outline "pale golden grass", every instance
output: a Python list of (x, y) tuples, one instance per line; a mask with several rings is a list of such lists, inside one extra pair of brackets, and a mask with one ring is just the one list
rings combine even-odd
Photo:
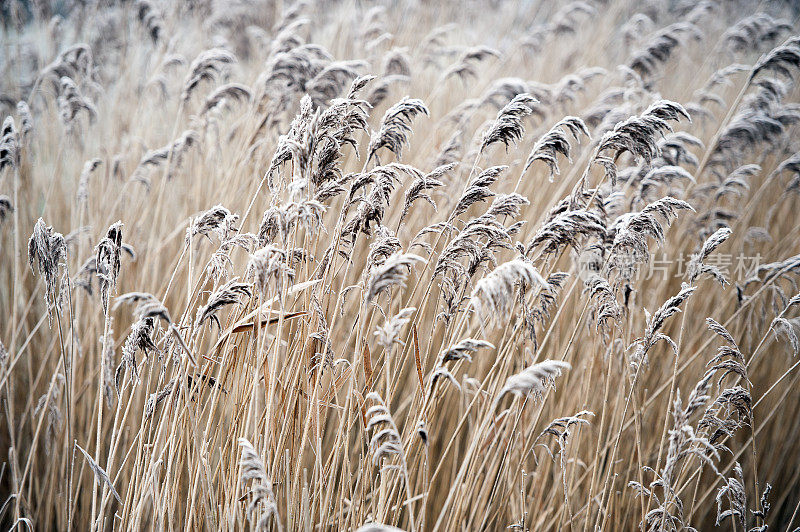
[(800, 51), (795, 12), (778, 3), (708, 2), (672, 8), (628, 2), (414, 2), (182, 3), (145, 1), (116, 7), (75, 7), (62, 19), (48, 2), (10, 2), (3, 9), (0, 103), (4, 117), (0, 158), (0, 526), (49, 530), (505, 530), (607, 530), (756, 529), (800, 527), (800, 361), (800, 241), (798, 144)]

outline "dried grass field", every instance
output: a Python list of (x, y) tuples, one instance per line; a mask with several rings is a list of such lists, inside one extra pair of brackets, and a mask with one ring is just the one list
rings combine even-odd
[(324, 0), (6, 1), (0, 7), (0, 475), (1, 530), (320, 530), (397, 531), (793, 530), (800, 526), (800, 197), (800, 8), (790, 2), (581, 0), (571, 2), (521, 1)]

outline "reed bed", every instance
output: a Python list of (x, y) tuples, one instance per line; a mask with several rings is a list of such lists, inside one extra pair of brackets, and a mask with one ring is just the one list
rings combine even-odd
[(800, 101), (794, 80), (800, 72), (797, 6), (781, 2), (496, 1), (492, 2), (335, 1), (25, 2), (3, 3), (0, 97), (0, 395), (0, 526), (20, 530), (634, 530), (790, 530), (800, 526), (800, 288)]

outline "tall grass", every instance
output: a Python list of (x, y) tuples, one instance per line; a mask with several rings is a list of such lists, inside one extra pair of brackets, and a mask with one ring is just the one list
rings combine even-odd
[(23, 530), (257, 529), (272, 530), (575, 530), (790, 529), (800, 525), (799, 364), (800, 339), (800, 160), (798, 153), (800, 42), (795, 12), (784, 3), (492, 2), (140, 2), (124, 3), (11, 2), (3, 4), (0, 171), (0, 525)]

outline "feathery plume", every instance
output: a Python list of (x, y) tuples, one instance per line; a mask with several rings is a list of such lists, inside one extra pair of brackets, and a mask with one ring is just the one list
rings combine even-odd
[(785, 336), (790, 345), (794, 356), (800, 353), (800, 338), (797, 333), (796, 329), (800, 328), (800, 324), (795, 323), (797, 319), (791, 320), (778, 315), (771, 323), (769, 328), (777, 340), (781, 336)]
[(0, 222), (3, 222), (8, 215), (14, 211), (14, 207), (10, 198), (6, 195), (2, 194), (0, 197)]
[(65, 128), (68, 132), (73, 132), (76, 118), (80, 111), (85, 110), (89, 117), (91, 123), (97, 119), (97, 110), (92, 102), (82, 95), (75, 82), (70, 77), (64, 76), (60, 78), (60, 93), (58, 97), (59, 116)]
[(661, 218), (669, 225), (673, 217), (677, 216), (677, 210), (694, 210), (688, 203), (667, 196), (655, 202), (649, 204), (641, 212), (626, 213), (616, 219), (608, 231), (609, 236), (612, 241), (611, 250), (610, 266), (620, 271), (624, 278), (630, 278), (636, 264), (649, 261), (648, 237), (654, 238), (661, 244), (665, 238)]
[(505, 217), (516, 218), (521, 214), (521, 205), (530, 205), (530, 201), (525, 197), (515, 192), (510, 194), (501, 194), (495, 197), (485, 216), (499, 218)]
[(597, 212), (585, 209), (577, 209), (573, 210), (566, 210), (559, 213), (541, 227), (526, 248), (526, 254), (538, 246), (543, 245), (543, 252), (550, 254), (556, 253), (565, 246), (570, 246), (576, 249), (580, 248), (580, 241), (585, 238), (595, 237), (601, 240), (606, 239), (606, 231), (605, 222)]
[(188, 101), (194, 91), (203, 80), (217, 80), (222, 73), (225, 66), (236, 62), (236, 57), (230, 52), (221, 48), (213, 48), (200, 53), (191, 64), (189, 68), (189, 73), (184, 81), (181, 98), (184, 103)]
[(793, 25), (784, 19), (776, 19), (766, 13), (760, 11), (738, 21), (724, 32), (722, 39), (727, 46), (734, 51), (740, 51), (760, 48), (761, 44), (775, 41), (782, 33), (793, 30)]
[(212, 92), (206, 99), (199, 113), (199, 116), (205, 116), (214, 110), (223, 106), (232, 101), (239, 102), (249, 102), (252, 98), (252, 93), (250, 89), (242, 84), (234, 83), (230, 83), (219, 87)]
[(79, 203), (85, 203), (88, 198), (89, 179), (92, 173), (102, 164), (102, 160), (98, 158), (90, 159), (85, 163), (79, 178), (78, 188), (76, 196)]
[(506, 146), (506, 150), (511, 142), (515, 145), (521, 140), (524, 133), (524, 129), (521, 119), (531, 114), (532, 108), (539, 101), (527, 93), (517, 95), (504, 107), (499, 111), (496, 118), (484, 134), (480, 150), (482, 152), (490, 145), (501, 141)]
[(416, 200), (421, 199), (426, 201), (436, 210), (437, 208), (436, 203), (426, 191), (445, 185), (440, 179), (455, 167), (456, 163), (450, 163), (438, 167), (429, 173), (416, 178), (406, 190), (404, 198), (404, 204), (400, 219), (401, 224), (409, 212), (412, 205)]
[(596, 331), (600, 332), (606, 337), (608, 337), (611, 327), (612, 322), (618, 323), (622, 315), (622, 310), (607, 279), (597, 274), (593, 274), (585, 282), (586, 286), (585, 290), (593, 303), (593, 313), (596, 324)]
[(365, 295), (365, 304), (370, 302), (382, 292), (396, 286), (403, 286), (412, 266), (417, 262), (423, 262), (426, 260), (421, 257), (413, 254), (396, 253), (391, 256), (381, 265), (377, 267), (370, 277)]
[(214, 232), (223, 240), (227, 239), (230, 233), (237, 231), (234, 225), (238, 220), (238, 215), (231, 213), (228, 209), (221, 205), (216, 205), (193, 220), (190, 226), (187, 230), (186, 239), (187, 244), (194, 236), (201, 235), (210, 238), (209, 233)]
[(61, 233), (54, 232), (52, 227), (46, 225), (43, 219), (39, 218), (34, 227), (33, 233), (29, 240), (28, 249), (29, 265), (32, 271), (35, 263), (40, 273), (45, 279), (45, 300), (48, 306), (48, 315), (52, 321), (52, 312), (58, 304), (55, 294), (57, 290), (59, 269), (66, 261), (67, 249), (64, 237)]
[(150, 394), (145, 404), (144, 413), (144, 417), (146, 420), (151, 418), (159, 404), (168, 398), (171, 394), (175, 386), (176, 379), (173, 378), (160, 390)]
[(459, 199), (453, 212), (453, 217), (458, 216), (466, 211), (472, 205), (495, 195), (489, 188), (497, 180), (501, 173), (509, 168), (506, 166), (496, 166), (488, 168), (481, 172), (470, 181), (465, 191)]
[(728, 282), (725, 278), (722, 271), (716, 266), (712, 264), (706, 264), (705, 261), (713, 251), (729, 238), (732, 232), (729, 228), (721, 228), (706, 239), (699, 253), (692, 255), (687, 270), (688, 281), (692, 285), (701, 275), (706, 274), (711, 276), (719, 282), (724, 288)]
[(393, 153), (400, 160), (403, 147), (408, 144), (408, 136), (411, 131), (411, 121), (419, 114), (429, 115), (428, 109), (421, 100), (405, 97), (386, 111), (378, 131), (372, 133), (368, 149), (368, 160), (372, 159), (380, 148), (386, 148)]
[(19, 137), (14, 120), (10, 115), (4, 119), (2, 129), (0, 132), (0, 170), (7, 166), (11, 168), (19, 168), (20, 160), (20, 148)]
[(491, 315), (498, 320), (503, 320), (507, 317), (513, 303), (515, 294), (515, 284), (521, 283), (524, 291), (529, 286), (547, 287), (547, 281), (543, 278), (532, 264), (520, 258), (502, 264), (493, 270), (490, 274), (478, 281), (470, 299), (482, 320)]
[(584, 122), (579, 117), (568, 116), (557, 123), (544, 135), (537, 141), (526, 161), (523, 173), (537, 160), (545, 162), (549, 168), (549, 181), (553, 181), (554, 175), (560, 175), (557, 157), (558, 152), (572, 162), (570, 155), (571, 146), (566, 133), (571, 133), (574, 140), (579, 142), (581, 133), (591, 140), (591, 136)]
[[(401, 463), (401, 468), (407, 479), (404, 452), (400, 435), (393, 418), (382, 398), (375, 392), (371, 392), (365, 397), (365, 401), (372, 401), (373, 405), (366, 411), (365, 416), (367, 422), (365, 430), (373, 433), (369, 446), (373, 454), (373, 463), (378, 466), (384, 458), (398, 457)], [(384, 469), (392, 469), (392, 466), (384, 465)]]
[(543, 395), (547, 388), (554, 384), (556, 378), (562, 375), (562, 371), (571, 369), (571, 365), (565, 361), (551, 360), (546, 360), (529, 366), (521, 372), (511, 376), (507, 380), (504, 386), (497, 395), (496, 404), (507, 393), (512, 393), (519, 396), (527, 396), (536, 399), (540, 399)]
[[(605, 167), (606, 175), (612, 179), (612, 183), (616, 185), (616, 161), (622, 153), (629, 152), (637, 159), (642, 159), (648, 167), (654, 158), (658, 156), (660, 152), (658, 138), (668, 131), (672, 130), (667, 121), (676, 121), (683, 117), (689, 120), (689, 115), (681, 105), (667, 100), (660, 100), (654, 103), (639, 116), (633, 116), (619, 123), (601, 138), (596, 150), (596, 155), (592, 162)], [(612, 157), (601, 155), (605, 151), (612, 151)]]
[(98, 243), (95, 249), (96, 258), (95, 262), (95, 266), (100, 285), (101, 300), (104, 311), (107, 315), (108, 309), (110, 292), (115, 289), (121, 265), (122, 235), (122, 222), (118, 221), (109, 227), (104, 238)]
[(455, 63), (443, 72), (441, 79), (445, 80), (453, 76), (459, 77), (464, 84), (470, 78), (477, 78), (478, 74), (476, 65), (489, 57), (501, 57), (500, 52), (486, 46), (478, 46), (467, 49), (463, 52)]
[(284, 294), (284, 287), (289, 288), (294, 283), (295, 275), (295, 271), (288, 265), (288, 257), (286, 251), (275, 247), (271, 245), (267, 245), (251, 254), (248, 266), (248, 275), (253, 277), (255, 281), (255, 285), (261, 293), (266, 295), (270, 279), (274, 280), (277, 293), (282, 297)]
[(365, 99), (370, 106), (374, 108), (383, 103), (390, 94), (390, 90), (395, 84), (408, 83), (410, 79), (409, 75), (391, 74), (389, 75), (385, 75), (375, 81)]
[[(715, 498), (717, 503), (717, 515), (715, 523), (717, 527), (724, 519), (730, 517), (732, 521), (734, 518), (745, 531), (747, 528), (747, 512), (746, 491), (744, 485), (744, 479), (742, 469), (738, 461), (734, 466), (734, 476), (727, 478), (724, 485), (718, 489), (717, 494)], [(730, 504), (730, 509), (722, 511), (722, 502), (723, 497), (727, 498)]]
[(739, 376), (750, 385), (747, 369), (747, 364), (743, 355), (733, 337), (726, 328), (711, 318), (706, 318), (707, 327), (725, 341), (727, 345), (723, 345), (718, 348), (717, 353), (706, 365), (711, 367), (707, 370), (707, 374), (723, 372), (718, 378), (718, 384), (728, 375), (732, 373)]
[(634, 353), (629, 357), (633, 376), (637, 375), (642, 364), (647, 362), (647, 354), (655, 344), (662, 340), (668, 343), (677, 357), (678, 351), (678, 345), (667, 335), (660, 332), (667, 318), (681, 311), (680, 306), (693, 294), (696, 288), (684, 285), (679, 293), (671, 297), (651, 315), (646, 314), (646, 325), (644, 335), (633, 342), (627, 349), (635, 348)]
[(238, 282), (238, 278), (234, 278), (216, 289), (209, 298), (206, 304), (198, 309), (195, 327), (197, 330), (208, 318), (221, 329), (222, 327), (217, 314), (222, 308), (229, 305), (241, 303), (242, 298), (251, 296), (251, 291), (249, 285), (244, 283)]
[(796, 69), (800, 68), (800, 37), (793, 37), (760, 58), (753, 67), (750, 77), (752, 79), (765, 70), (771, 70), (788, 78), (792, 79), (792, 69)]
[(240, 465), (241, 471), (241, 480), (244, 484), (247, 480), (253, 480), (249, 491), (250, 501), (247, 507), (247, 512), (254, 530), (269, 530), (269, 524), (272, 517), (278, 531), (282, 530), (279, 518), (276, 498), (263, 461), (251, 443), (246, 438), (239, 438), (239, 445), (241, 449)]
[(677, 22), (660, 30), (648, 40), (643, 48), (635, 52), (629, 63), (629, 67), (639, 73), (642, 77), (649, 78), (654, 76), (658, 66), (668, 61), (675, 49), (685, 42), (686, 35), (691, 35), (699, 40), (700, 33), (697, 27), (688, 22)]
[(466, 338), (451, 346), (440, 354), (442, 363), (450, 361), (465, 360), (471, 362), (473, 354), (477, 353), (478, 349), (484, 348), (489, 349), (495, 349), (495, 346), (489, 342), (482, 340), (478, 340), (470, 338)]
[[(411, 498), (411, 490), (405, 453), (399, 431), (387, 406), (381, 397), (375, 392), (371, 392), (365, 396), (365, 402), (372, 402), (372, 406), (363, 414), (366, 420), (365, 431), (373, 434), (369, 443), (369, 447), (373, 455), (373, 464), (377, 466), (383, 462), (381, 470), (399, 469), (404, 479), (406, 488), (405, 492), (407, 497)], [(397, 456), (400, 467), (384, 463), (393, 456)], [(411, 529), (415, 529), (413, 511), (409, 506), (409, 517)]]
[(33, 116), (29, 105), (24, 101), (19, 101), (16, 106), (18, 115), (20, 120), (19, 136), (23, 144), (28, 140), (33, 131)]
[(138, 0), (135, 4), (137, 11), (137, 19), (142, 23), (151, 39), (154, 44), (158, 43), (162, 35), (164, 27), (164, 21), (163, 17), (156, 7), (149, 0)]
[(121, 362), (117, 368), (114, 376), (116, 392), (119, 398), (121, 391), (121, 386), (126, 370), (130, 370), (136, 384), (138, 382), (138, 372), (136, 359), (135, 355), (140, 349), (146, 357), (150, 352), (154, 351), (159, 352), (158, 348), (154, 342), (152, 336), (155, 330), (156, 320), (154, 317), (140, 318), (134, 323), (131, 329), (131, 333), (127, 337), (123, 346)]
[(416, 310), (415, 306), (402, 309), (382, 327), (378, 326), (374, 334), (379, 344), (387, 350), (391, 349), (395, 343), (402, 345), (405, 344), (397, 338), (401, 330), (410, 319)]

